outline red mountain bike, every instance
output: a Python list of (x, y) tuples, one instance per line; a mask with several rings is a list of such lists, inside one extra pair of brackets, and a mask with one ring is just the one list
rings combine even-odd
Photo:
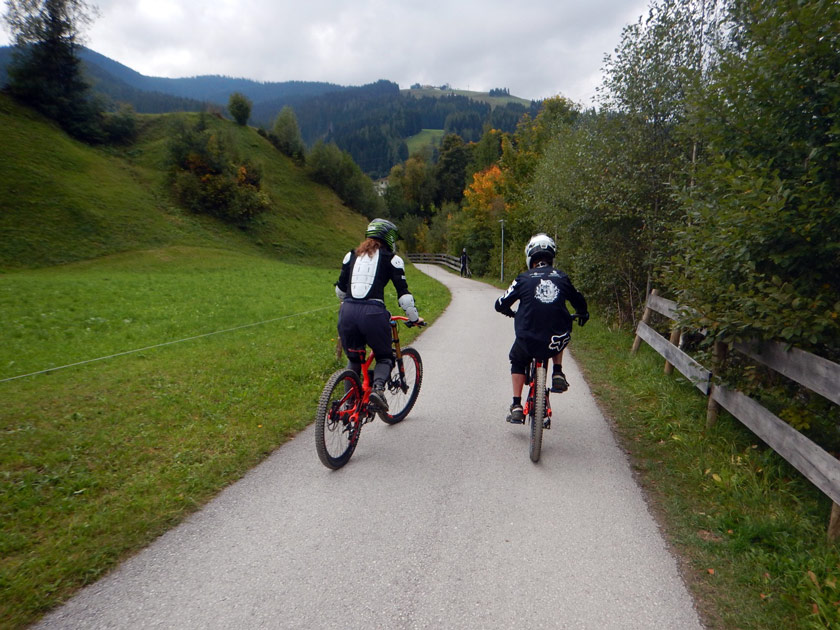
[(539, 461), (541, 451), (543, 428), (550, 428), (551, 409), (549, 393), (550, 389), (546, 386), (547, 368), (548, 361), (539, 361), (532, 359), (526, 377), (526, 384), (528, 388), (528, 394), (523, 411), (530, 424), (530, 439), (529, 452), (531, 460), (535, 463)]
[[(552, 412), (550, 402), (550, 388), (547, 383), (547, 369), (550, 359), (542, 362), (532, 358), (526, 377), (526, 384), (528, 388), (528, 395), (523, 410), (524, 415), (528, 418), (530, 426), (530, 437), (529, 454), (532, 461), (536, 463), (540, 460), (543, 433), (543, 429), (550, 429)], [(579, 314), (572, 314), (572, 320), (580, 322)]]
[(419, 393), (423, 374), (422, 361), (418, 351), (410, 347), (401, 350), (398, 332), (398, 322), (403, 321), (407, 327), (426, 324), (412, 324), (406, 317), (392, 316), (390, 321), (394, 351), (394, 364), (385, 388), (385, 394), (389, 408), (388, 413), (375, 411), (369, 400), (372, 389), (372, 374), (373, 352), (369, 355), (362, 366), (361, 375), (348, 368), (336, 371), (328, 380), (320, 397), (315, 425), (316, 450), (321, 461), (327, 468), (338, 469), (348, 462), (358, 443), (362, 426), (375, 418), (377, 414), (388, 424), (395, 424), (403, 420), (414, 406)]

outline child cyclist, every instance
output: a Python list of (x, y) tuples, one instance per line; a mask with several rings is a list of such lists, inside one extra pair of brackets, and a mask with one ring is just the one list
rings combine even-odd
[[(584, 325), (589, 317), (585, 298), (575, 288), (565, 273), (553, 267), (556, 250), (555, 242), (548, 235), (540, 233), (531, 238), (525, 249), (527, 270), (518, 276), (503, 295), (495, 303), (495, 309), (502, 314), (515, 318), (514, 324), (516, 337), (509, 354), (513, 391), (513, 401), (506, 421), (516, 424), (525, 423), (521, 397), (526, 378), (525, 374), (532, 358), (543, 361), (552, 358), (553, 366), (551, 392), (562, 392), (568, 390), (568, 383), (562, 370), (562, 354), (569, 341), (573, 321), (566, 307), (567, 300), (579, 316), (579, 324)], [(511, 308), (518, 300), (519, 305), (516, 311)]]

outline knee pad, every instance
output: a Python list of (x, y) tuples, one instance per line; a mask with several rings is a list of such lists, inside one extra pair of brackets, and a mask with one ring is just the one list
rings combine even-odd
[(357, 363), (360, 365), (364, 363), (366, 356), (366, 352), (364, 348), (360, 349), (351, 349), (345, 348), (345, 353), (347, 357), (349, 362), (353, 363)]

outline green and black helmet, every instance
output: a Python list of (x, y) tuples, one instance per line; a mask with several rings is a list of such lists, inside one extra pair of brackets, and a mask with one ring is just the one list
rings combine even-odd
[(377, 218), (372, 220), (368, 226), (365, 234), (366, 238), (375, 238), (385, 243), (389, 251), (394, 252), (395, 248), (395, 244), (399, 236), (397, 228), (395, 224), (385, 219)]

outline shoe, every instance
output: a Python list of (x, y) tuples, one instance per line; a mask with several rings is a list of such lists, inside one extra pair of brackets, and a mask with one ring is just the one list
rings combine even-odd
[(569, 385), (564, 374), (561, 372), (557, 372), (552, 374), (552, 382), (551, 386), (550, 391), (557, 393), (562, 393), (569, 389)]
[(377, 412), (387, 413), (389, 408), (388, 403), (385, 397), (385, 392), (383, 387), (377, 387), (372, 390), (369, 398), (370, 402)]
[(507, 422), (514, 424), (524, 424), (524, 414), (522, 405), (513, 404), (510, 408), (510, 412), (506, 419)]

